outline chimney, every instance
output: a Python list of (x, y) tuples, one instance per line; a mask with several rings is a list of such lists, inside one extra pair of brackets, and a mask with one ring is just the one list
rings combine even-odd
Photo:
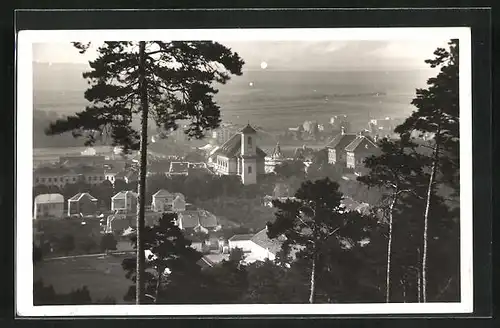
[(363, 136), (363, 131), (359, 131), (361, 132), (358, 132), (358, 136)]
[(341, 128), (341, 135), (344, 135), (345, 133), (345, 128), (343, 125)]

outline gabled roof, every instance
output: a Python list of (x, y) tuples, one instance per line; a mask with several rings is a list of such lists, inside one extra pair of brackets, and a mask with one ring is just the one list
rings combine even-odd
[(247, 240), (250, 241), (254, 235), (250, 234), (238, 234), (234, 235), (230, 238), (227, 240), (232, 241), (243, 241)]
[(254, 134), (258, 132), (254, 129), (254, 128), (249, 125), (251, 124), (247, 124), (247, 126), (243, 128), (240, 132), (243, 133), (248, 134), (252, 133)]
[(139, 195), (136, 192), (132, 191), (120, 191), (111, 198), (114, 199), (125, 198), (129, 196), (133, 197), (137, 197)]
[(345, 150), (351, 152), (355, 151), (362, 143), (364, 141), (365, 141), (372, 145), (373, 147), (378, 148), (378, 146), (373, 142), (371, 138), (364, 136), (357, 136), (356, 139), (355, 139), (345, 147)]
[(92, 201), (97, 201), (97, 199), (89, 194), (90, 193), (79, 193), (67, 200), (70, 201), (80, 201), (83, 197), (87, 197)]
[(61, 203), (64, 203), (64, 199), (63, 195), (59, 194), (42, 194), (35, 197), (35, 203), (38, 204)]
[(153, 197), (165, 197), (174, 196), (174, 194), (173, 194), (168, 191), (164, 189), (162, 189), (158, 190), (154, 195), (153, 193)]
[(328, 143), (326, 147), (331, 148), (339, 149), (343, 149), (358, 137), (354, 134), (339, 134), (333, 138), (330, 143)]
[[(229, 158), (236, 157), (241, 155), (241, 134), (235, 134), (228, 140), (218, 149), (214, 153), (213, 155), (221, 155)], [(265, 157), (266, 153), (260, 148), (256, 146), (256, 152), (257, 156), (261, 157)]]
[(200, 226), (206, 228), (214, 228), (218, 226), (217, 218), (211, 213), (207, 211), (203, 210), (195, 210), (191, 211), (184, 211), (179, 214), (179, 219), (182, 220), (182, 228), (194, 228)]
[(268, 250), (271, 253), (275, 255), (280, 251), (282, 242), (285, 240), (285, 237), (279, 237), (275, 239), (270, 239), (267, 235), (267, 229), (265, 228), (254, 235), (251, 239), (252, 242), (263, 248)]

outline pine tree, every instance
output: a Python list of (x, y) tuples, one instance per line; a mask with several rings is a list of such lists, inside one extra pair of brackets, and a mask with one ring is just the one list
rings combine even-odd
[[(168, 292), (174, 290), (188, 289), (190, 284), (194, 283), (196, 275), (201, 269), (196, 262), (202, 257), (202, 254), (190, 247), (192, 242), (185, 238), (182, 231), (175, 225), (176, 213), (164, 213), (157, 224), (144, 230), (144, 238), (143, 240), (145, 248), (149, 253), (146, 263), (146, 267), (148, 270), (146, 285), (146, 292), (155, 303), (160, 303), (164, 302), (166, 297), (175, 299), (182, 296), (182, 293), (174, 292)], [(135, 267), (136, 259), (125, 259), (122, 264), (128, 278), (134, 281), (137, 277)], [(137, 238), (133, 237), (134, 246), (137, 250)], [(130, 287), (133, 291), (134, 286)]]
[[(112, 145), (122, 146), (125, 153), (131, 150), (139, 150), (140, 162), (138, 192), (139, 196), (137, 212), (138, 244), (136, 301), (139, 305), (143, 301), (144, 291), (144, 255), (141, 237), (144, 227), (145, 199), (145, 185), (147, 158), (148, 121), (151, 116), (157, 125), (168, 132), (178, 128), (177, 121), (190, 120), (184, 132), (191, 138), (202, 138), (206, 129), (216, 128), (220, 122), (220, 111), (213, 99), (218, 90), (214, 88), (213, 82), (226, 83), (230, 78), (230, 74), (240, 75), (243, 62), (236, 53), (216, 42), (202, 41), (173, 41), (169, 42), (153, 41), (123, 42), (106, 42), (97, 49), (98, 57), (89, 63), (92, 70), (83, 74), (84, 78), (88, 79), (90, 86), (85, 93), (85, 97), (91, 104), (82, 111), (52, 123), (46, 131), (49, 136), (72, 131), (74, 137), (85, 137), (85, 145), (91, 145), (104, 137), (111, 137)], [(88, 49), (89, 45), (76, 42), (73, 44), (83, 53)], [(134, 127), (134, 121), (140, 118), (140, 128)]]
[(425, 61), (433, 68), (440, 67), (440, 71), (436, 77), (430, 78), (426, 83), (430, 86), (426, 89), (417, 89), (417, 96), (412, 102), (417, 108), (406, 121), (395, 129), (395, 133), (411, 135), (415, 131), (432, 137), (430, 145), (432, 152), (430, 174), (427, 191), (424, 219), (422, 262), (422, 301), (427, 302), (427, 263), (428, 241), (428, 221), (431, 210), (432, 197), (435, 193), (436, 184), (439, 173), (453, 183), (454, 186), (458, 186), (459, 168), (459, 49), (458, 40), (451, 40), (449, 43), (450, 49), (439, 48), (434, 52), (435, 58)]
[(418, 183), (423, 175), (422, 167), (425, 163), (424, 157), (419, 154), (416, 150), (417, 145), (411, 141), (407, 135), (403, 135), (400, 139), (392, 141), (385, 138), (378, 143), (381, 151), (381, 155), (374, 155), (369, 157), (364, 160), (365, 167), (369, 170), (368, 174), (357, 178), (357, 180), (365, 184), (369, 187), (375, 187), (385, 194), (386, 203), (378, 206), (386, 215), (388, 227), (387, 257), (386, 268), (386, 302), (390, 302), (391, 270), (391, 262), (393, 235), (393, 221), (395, 208), (403, 193), (414, 193)]
[(295, 194), (296, 200), (290, 200), (283, 202), (275, 200), (273, 204), (278, 210), (275, 214), (277, 220), (267, 225), (269, 238), (276, 238), (282, 235), (286, 237), (286, 248), (298, 248), (302, 258), (310, 263), (309, 303), (315, 303), (317, 292), (316, 288), (318, 275), (322, 268), (323, 255), (327, 248), (334, 247), (343, 247), (347, 244), (356, 243), (368, 237), (370, 230), (368, 220), (364, 216), (357, 212), (346, 211), (342, 203), (343, 194), (338, 191), (339, 185), (327, 178), (321, 180), (304, 182)]

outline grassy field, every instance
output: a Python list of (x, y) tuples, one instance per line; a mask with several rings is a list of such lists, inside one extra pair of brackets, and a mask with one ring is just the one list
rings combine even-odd
[(37, 263), (34, 267), (34, 281), (42, 279), (45, 285), (52, 285), (57, 293), (67, 293), (75, 289), (87, 286), (90, 292), (92, 300), (104, 299), (107, 296), (114, 298), (118, 304), (125, 304), (123, 297), (131, 283), (131, 281), (125, 278), (125, 273), (121, 266), (122, 260), (127, 256), (123, 255), (109, 255), (105, 257), (101, 256), (82, 257), (66, 259), (56, 259), (48, 260)]

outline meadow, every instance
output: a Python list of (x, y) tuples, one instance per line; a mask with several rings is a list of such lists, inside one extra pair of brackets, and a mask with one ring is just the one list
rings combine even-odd
[(118, 304), (125, 304), (123, 297), (131, 284), (130, 280), (126, 279), (124, 270), (122, 268), (121, 264), (126, 255), (92, 255), (88, 256), (58, 259), (48, 259), (40, 262), (34, 265), (34, 281), (42, 279), (45, 285), (52, 285), (56, 293), (68, 293), (84, 286), (88, 287), (92, 300), (102, 299), (106, 297), (113, 297)]

